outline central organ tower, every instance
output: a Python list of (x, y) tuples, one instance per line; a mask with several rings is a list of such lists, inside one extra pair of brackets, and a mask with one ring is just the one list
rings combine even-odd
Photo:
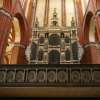
[[(83, 10), (81, 9), (77, 9), (77, 0), (36, 0), (33, 12), (33, 17), (32, 36), (31, 41), (30, 43), (26, 50), (26, 56), (29, 63), (34, 64), (71, 64), (80, 63), (80, 60), (83, 53), (83, 49), (82, 49), (80, 44), (79, 43), (78, 28), (79, 30), (79, 23), (81, 19), (78, 19), (78, 10)], [(81, 13), (83, 14), (82, 11)], [(80, 18), (82, 18), (81, 16)]]

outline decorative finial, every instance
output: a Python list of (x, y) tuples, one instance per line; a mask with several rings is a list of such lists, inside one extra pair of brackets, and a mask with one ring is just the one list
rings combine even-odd
[(55, 26), (59, 25), (58, 24), (58, 19), (56, 9), (55, 7), (54, 9), (52, 21), (52, 25)]
[(73, 16), (71, 22), (71, 27), (75, 27), (75, 21)]
[(39, 27), (39, 22), (37, 17), (36, 16), (35, 26), (36, 28)]
[(55, 7), (54, 10), (53, 17), (56, 18), (57, 18), (57, 14), (56, 9)]

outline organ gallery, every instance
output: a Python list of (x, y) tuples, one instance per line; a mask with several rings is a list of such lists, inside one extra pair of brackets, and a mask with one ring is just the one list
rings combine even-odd
[[(5, 94), (16, 95), (14, 94), (31, 96), (34, 95), (38, 95), (40, 96), (49, 95), (56, 96), (56, 91), (58, 96), (66, 96), (64, 95), (72, 96), (72, 94), (76, 93), (76, 95), (81, 95), (81, 89), (76, 89), (73, 87), (79, 87), (79, 88), (96, 86), (100, 87), (100, 68), (92, 65), (93, 64), (100, 64), (100, 0), (0, 0), (0, 88), (1, 94)], [(88, 94), (93, 95), (91, 94), (100, 93), (96, 89), (90, 89), (83, 93)], [(91, 66), (87, 68), (85, 64), (91, 64)], [(16, 94), (14, 90), (16, 86)], [(67, 87), (72, 87), (72, 91), (71, 89)], [(8, 90), (5, 89), (7, 86)], [(9, 90), (13, 92), (10, 93)], [(76, 65), (76, 67), (73, 66)], [(50, 93), (47, 92), (50, 91)]]

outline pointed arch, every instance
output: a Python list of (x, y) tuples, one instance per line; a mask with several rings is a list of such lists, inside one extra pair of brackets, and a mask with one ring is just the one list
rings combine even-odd
[(84, 31), (84, 38), (85, 42), (88, 42), (86, 43), (91, 42), (95, 42), (96, 38), (96, 34), (95, 36), (96, 32), (96, 29), (95, 22), (93, 18), (93, 13), (92, 12), (88, 12), (85, 20)]

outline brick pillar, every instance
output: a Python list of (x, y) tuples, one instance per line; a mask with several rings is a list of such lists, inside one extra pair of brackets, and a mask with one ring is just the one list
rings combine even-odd
[(81, 63), (86, 64), (100, 64), (100, 48), (96, 47), (99, 46), (98, 44), (94, 43), (90, 43), (85, 45), (84, 46), (84, 51), (85, 51), (81, 61)]
[(83, 35), (82, 37), (83, 34), (81, 28), (82, 30), (83, 17), (82, 4), (81, 0), (74, 0), (75, 13), (76, 17), (76, 22), (78, 29), (78, 36), (80, 40), (80, 44), (83, 40)]
[(97, 32), (96, 36), (99, 42), (100, 40), (100, 15), (99, 14), (100, 12), (97, 11), (95, 19), (96, 27)]
[(26, 61), (25, 56), (25, 46), (20, 44), (21, 43), (15, 43), (14, 48), (13, 46), (12, 53), (11, 60), (10, 64), (25, 64)]
[(30, 0), (28, 11), (27, 18), (28, 23), (32, 29), (32, 25), (33, 15), (33, 2), (34, 1)]
[(0, 63), (3, 63), (3, 59), (2, 59), (4, 55), (6, 46), (7, 46), (7, 41), (9, 34), (12, 24), (11, 22), (12, 20), (11, 16), (8, 12), (3, 9), (0, 9)]
[(11, 11), (12, 7), (12, 0), (4, 0), (3, 3), (4, 8), (9, 11)]
[(23, 7), (24, 13), (26, 11), (28, 0), (25, 0), (25, 2)]

